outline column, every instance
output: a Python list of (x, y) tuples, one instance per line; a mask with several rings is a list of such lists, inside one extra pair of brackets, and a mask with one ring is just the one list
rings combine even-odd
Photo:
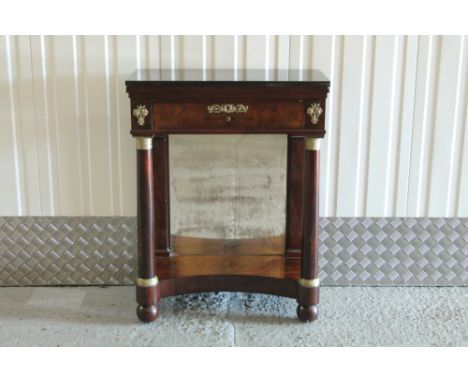
[(150, 322), (155, 320), (159, 312), (158, 306), (160, 295), (160, 291), (158, 283), (158, 279), (155, 272), (155, 260), (154, 256), (156, 247), (155, 236), (154, 201), (153, 143), (153, 137), (136, 137), (137, 159), (137, 213), (138, 235), (138, 277), (136, 284), (137, 315), (140, 320), (144, 322)]
[(321, 138), (305, 138), (304, 188), (303, 240), (300, 278), (298, 281), (298, 299), (297, 316), (302, 321), (312, 321), (316, 319), (318, 315), (319, 290), (318, 265), (318, 225), (319, 203), (319, 153)]

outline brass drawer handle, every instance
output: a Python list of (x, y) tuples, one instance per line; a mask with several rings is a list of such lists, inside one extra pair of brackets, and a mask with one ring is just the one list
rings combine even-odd
[(214, 104), (206, 107), (209, 113), (247, 113), (249, 107), (245, 105), (241, 104)]
[(320, 105), (320, 103), (312, 103), (307, 109), (307, 113), (311, 118), (311, 123), (314, 125), (318, 123), (320, 115), (322, 114), (323, 110)]

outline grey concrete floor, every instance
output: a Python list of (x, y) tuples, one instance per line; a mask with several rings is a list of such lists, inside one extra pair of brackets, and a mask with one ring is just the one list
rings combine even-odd
[(142, 325), (135, 317), (134, 287), (11, 287), (0, 289), (0, 345), (5, 346), (468, 346), (468, 288), (366, 287), (321, 287), (320, 319), (312, 323), (304, 324), (295, 319), (296, 302), (292, 299), (256, 294), (234, 293), (210, 293), (172, 297), (162, 300), (160, 315), (156, 322)]

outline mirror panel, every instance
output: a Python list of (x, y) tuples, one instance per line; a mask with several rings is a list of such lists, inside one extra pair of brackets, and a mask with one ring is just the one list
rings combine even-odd
[(285, 250), (287, 144), (287, 135), (169, 135), (170, 194), (172, 249), (174, 253), (187, 255), (206, 254), (283, 254)]

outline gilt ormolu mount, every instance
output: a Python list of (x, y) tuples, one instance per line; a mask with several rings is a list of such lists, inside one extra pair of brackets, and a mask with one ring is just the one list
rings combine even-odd
[[(157, 318), (160, 297), (208, 291), (236, 291), (265, 293), (294, 298), (298, 301), (297, 315), (301, 321), (311, 321), (317, 318), (319, 297), (317, 220), (318, 216), (319, 157), (320, 143), (325, 134), (325, 103), (329, 87), (329, 81), (319, 71), (294, 72), (271, 71), (267, 77), (279, 79), (265, 80), (266, 74), (263, 70), (245, 72), (246, 80), (234, 80), (232, 71), (217, 71), (212, 73), (214, 80), (203, 80), (203, 71), (138, 70), (125, 82), (131, 100), (132, 120), (131, 134), (136, 138), (137, 151), (138, 276), (136, 283), (138, 318), (147, 323)], [(170, 233), (169, 170), (168, 134), (286, 134), (288, 138), (286, 233), (284, 253), (272, 255), (256, 254), (252, 247), (247, 253), (186, 255), (175, 252)]]

